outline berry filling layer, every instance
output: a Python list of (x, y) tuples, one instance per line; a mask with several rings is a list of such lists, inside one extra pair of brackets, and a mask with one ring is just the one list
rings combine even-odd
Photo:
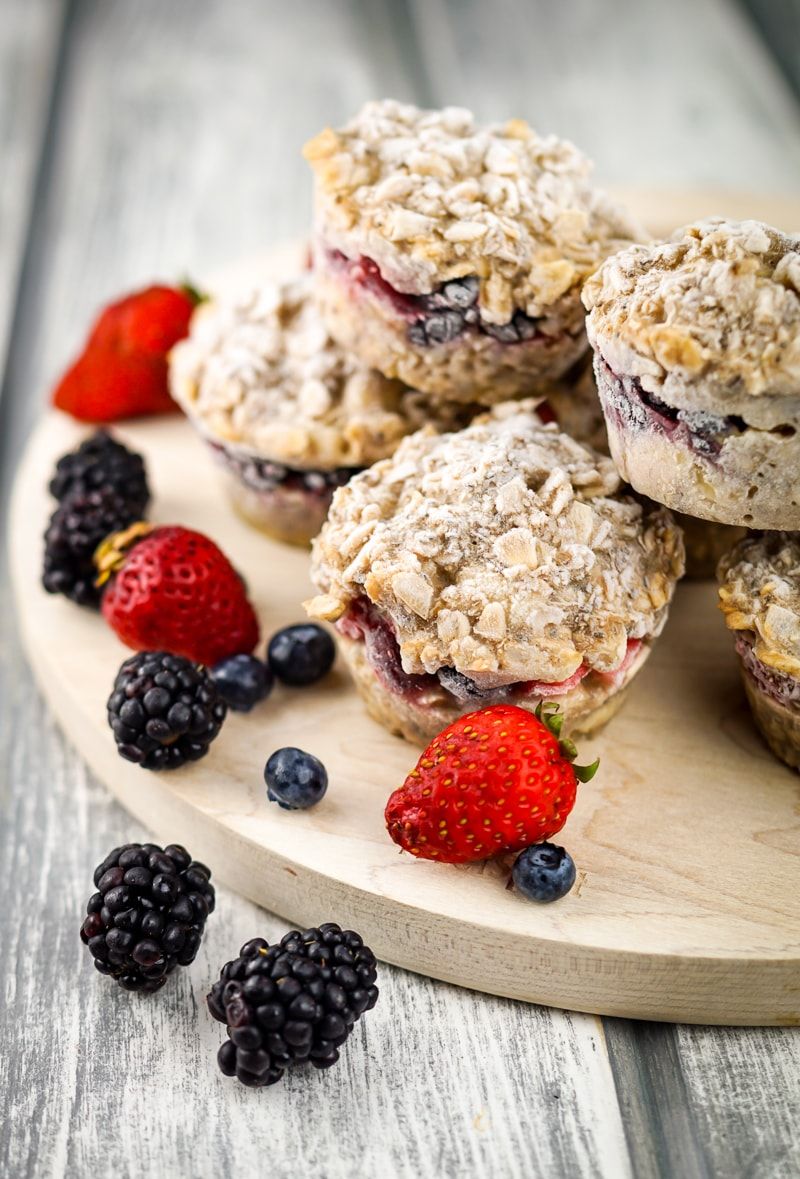
[(337, 250), (329, 250), (326, 255), (329, 265), (344, 276), (348, 283), (390, 303), (398, 316), (407, 322), (406, 334), (409, 342), (417, 346), (443, 345), (470, 333), (487, 335), (504, 344), (534, 343), (538, 345), (553, 345), (565, 334), (552, 335), (541, 330), (541, 321), (517, 309), (509, 323), (497, 325), (482, 318), (479, 302), (479, 279), (474, 275), (445, 282), (430, 294), (410, 295), (397, 291), (382, 276), (378, 266), (372, 259), (364, 256), (352, 260)]
[(666, 437), (675, 443), (687, 446), (696, 453), (712, 461), (718, 457), (726, 440), (730, 437), (740, 435), (748, 429), (747, 423), (739, 415), (720, 416), (705, 412), (677, 409), (643, 389), (638, 379), (616, 374), (603, 358), (598, 357), (598, 387), (605, 412), (620, 430), (648, 430)]
[(780, 705), (796, 710), (800, 709), (800, 680), (790, 675), (768, 667), (755, 655), (753, 634), (749, 632), (737, 632), (735, 641), (736, 649), (746, 673), (760, 691)]
[(472, 705), (476, 708), (503, 702), (517, 702), (528, 699), (551, 699), (565, 695), (573, 690), (587, 677), (607, 689), (614, 690), (621, 686), (642, 645), (642, 640), (629, 638), (625, 655), (618, 667), (609, 672), (601, 672), (582, 664), (571, 677), (559, 682), (523, 681), (488, 689), (480, 687), (475, 681), (451, 667), (442, 667), (434, 674), (409, 674), (403, 669), (398, 644), (391, 623), (384, 613), (364, 596), (354, 599), (336, 626), (340, 633), (353, 641), (364, 643), (368, 662), (383, 687), (417, 707), (441, 705), (459, 708)]
[(252, 491), (268, 494), (280, 490), (307, 495), (312, 498), (329, 502), (335, 490), (349, 481), (359, 468), (344, 467), (327, 470), (305, 470), (292, 468), (272, 461), (251, 456), (231, 450), (217, 443), (211, 443), (215, 457)]

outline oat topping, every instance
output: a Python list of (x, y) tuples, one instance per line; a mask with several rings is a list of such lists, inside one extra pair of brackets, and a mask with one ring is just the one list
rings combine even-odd
[(714, 218), (679, 229), (669, 241), (631, 246), (607, 260), (584, 286), (583, 300), (590, 313), (586, 325), (590, 340), (616, 371), (649, 378), (647, 388), (658, 388), (672, 371), (689, 384), (711, 379), (713, 390), (721, 397), (785, 395), (800, 395), (800, 238), (787, 236), (760, 222)]
[(681, 534), (666, 509), (647, 512), (632, 498), (618, 494), (621, 482), (610, 460), (536, 420), (531, 402), (503, 404), (459, 433), (437, 435), (429, 428), (405, 439), (393, 457), (358, 475), (335, 494), (327, 522), (313, 548), (312, 577), (320, 593), (306, 605), (312, 617), (334, 621), (361, 594), (388, 612), (396, 632), (404, 669), (413, 674), (450, 665), (485, 686), (534, 679), (556, 682), (569, 678), (585, 661), (600, 672), (614, 669), (622, 662), (629, 638), (650, 638), (660, 631), (683, 561)]
[[(204, 433), (213, 440), (245, 449), (259, 456), (296, 467), (364, 466), (391, 453), (401, 437), (420, 427), (432, 413), (428, 398), (359, 364), (331, 341), (310, 298), (311, 278), (306, 276), (291, 282), (266, 286), (233, 301), (203, 304), (194, 315), (189, 337), (174, 348), (169, 362), (172, 394)], [(448, 405), (437, 407), (443, 424), (452, 425)]]
[(755, 656), (767, 666), (800, 678), (800, 537), (796, 534), (775, 532), (746, 538), (721, 560), (718, 572), (720, 607), (730, 630), (753, 632)]
[(521, 119), (479, 127), (469, 111), (453, 107), (432, 111), (388, 100), (367, 103), (350, 123), (338, 131), (327, 129), (306, 144), (305, 152), (316, 177), (317, 228), (326, 243), (352, 257), (362, 254), (376, 261), (388, 283), (404, 293), (427, 294), (444, 281), (468, 275), (479, 276), (481, 313), (488, 322), (507, 323), (517, 308), (535, 318), (568, 292), (577, 294), (582, 283), (604, 257), (643, 235), (631, 217), (588, 183), (590, 164), (571, 144), (553, 136), (541, 137)]

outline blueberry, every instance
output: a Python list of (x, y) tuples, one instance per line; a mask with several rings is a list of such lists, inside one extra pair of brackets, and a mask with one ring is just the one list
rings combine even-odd
[(568, 893), (573, 886), (576, 876), (576, 868), (571, 856), (561, 847), (548, 843), (529, 846), (521, 852), (515, 861), (512, 870), (512, 880), (517, 890), (529, 899), (541, 902), (549, 902), (559, 899)]
[(268, 696), (273, 686), (273, 676), (269, 666), (264, 662), (249, 654), (237, 654), (224, 659), (210, 670), (220, 696), (235, 711), (248, 712), (259, 702)]
[(317, 624), (301, 623), (284, 628), (271, 637), (268, 649), (268, 663), (275, 677), (285, 684), (292, 686), (308, 686), (321, 678), (331, 669), (335, 656), (335, 645), (329, 633)]
[(449, 306), (460, 309), (465, 309), (474, 305), (477, 301), (479, 293), (479, 280), (474, 275), (460, 279), (452, 280), (444, 284), (441, 291)]
[(328, 783), (327, 773), (322, 763), (312, 755), (293, 747), (285, 747), (272, 754), (266, 763), (264, 774), (269, 801), (277, 802), (283, 809), (293, 810), (309, 808), (319, 802), (326, 792)]

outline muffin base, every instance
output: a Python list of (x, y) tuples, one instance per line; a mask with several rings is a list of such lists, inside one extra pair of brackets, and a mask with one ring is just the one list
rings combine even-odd
[[(393, 734), (414, 744), (424, 746), (448, 725), (459, 717), (488, 705), (477, 700), (463, 702), (420, 704), (387, 689), (377, 676), (367, 658), (365, 644), (338, 633), (337, 638), (339, 649), (370, 716)], [(558, 703), (564, 716), (564, 734), (589, 735), (603, 727), (623, 704), (629, 684), (648, 657), (651, 648), (645, 641), (628, 669), (621, 685), (616, 687), (595, 683), (588, 687), (583, 680), (573, 691), (551, 698)], [(509, 702), (532, 713), (543, 698), (533, 697)]]
[(227, 472), (223, 472), (222, 478), (229, 501), (236, 512), (247, 523), (272, 538), (291, 545), (308, 548), (324, 524), (333, 494), (333, 489), (327, 494), (314, 494), (278, 487), (271, 491), (259, 491), (243, 485), (237, 477)]
[(315, 251), (316, 297), (328, 331), (341, 347), (355, 355), (362, 363), (421, 391), (455, 400), (490, 405), (533, 391), (538, 383), (563, 377), (588, 349), (579, 295), (563, 299), (547, 321), (546, 328), (529, 341), (502, 343), (489, 335), (468, 330), (447, 343), (416, 346), (408, 339), (409, 319), (398, 313), (388, 297), (379, 296), (349, 280), (346, 269), (332, 264), (322, 246)]
[(639, 492), (679, 513), (722, 524), (760, 529), (793, 531), (800, 529), (800, 493), (791, 474), (800, 465), (800, 432), (785, 434), (744, 427), (743, 432), (724, 438), (713, 458), (697, 451), (686, 440), (671, 438), (654, 417), (647, 419), (627, 395), (601, 356), (595, 355), (595, 374), (607, 428), (611, 455), (622, 476)]
[[(220, 470), (227, 495), (236, 512), (248, 523), (273, 538), (300, 547), (308, 547), (323, 525), (334, 493), (356, 471), (342, 468), (332, 471), (294, 471), (263, 458), (238, 451), (212, 439), (205, 439), (214, 460)], [(272, 473), (262, 471), (265, 467)]]
[(800, 769), (800, 710), (791, 709), (770, 697), (758, 687), (747, 670), (742, 666), (741, 674), (746, 694), (754, 721), (760, 733), (774, 755), (791, 768)]

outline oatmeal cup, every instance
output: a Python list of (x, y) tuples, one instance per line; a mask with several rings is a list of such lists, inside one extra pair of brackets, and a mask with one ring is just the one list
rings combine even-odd
[(718, 571), (720, 605), (727, 626), (734, 632), (743, 683), (756, 726), (775, 755), (791, 767), (800, 768), (800, 537), (779, 532), (747, 537), (721, 560)]
[[(537, 415), (545, 422), (555, 421), (561, 431), (607, 455), (610, 451), (607, 431), (591, 361), (585, 358), (568, 377), (538, 391), (541, 399), (536, 408)], [(675, 518), (683, 533), (685, 551), (686, 579), (701, 580), (714, 579), (719, 559), (747, 534), (748, 530), (675, 513)]]
[[(334, 491), (359, 470), (392, 453), (402, 437), (415, 430), (432, 416), (425, 397), (347, 357), (329, 336), (312, 301), (309, 275), (294, 281), (268, 286), (238, 299), (201, 304), (192, 320), (189, 336), (174, 348), (170, 357), (170, 390), (204, 439), (222, 470), (233, 504), (246, 519), (277, 539), (306, 546), (322, 525)], [(464, 406), (436, 406), (436, 413), (445, 425), (466, 412)]]
[(591, 732), (612, 715), (661, 630), (683, 561), (681, 534), (664, 508), (647, 509), (623, 493), (613, 462), (536, 419), (533, 402), (504, 404), (460, 432), (436, 435), (429, 427), (404, 440), (393, 456), (359, 475), (335, 494), (328, 519), (312, 548), (312, 578), (319, 593), (305, 605), (311, 617), (336, 623), (340, 647), (370, 714), (393, 732), (423, 744), (458, 716), (503, 700), (533, 711), (541, 700), (558, 700), (570, 732)]
[(800, 241), (758, 222), (713, 219), (680, 229), (669, 241), (629, 247), (606, 261), (584, 286), (588, 333), (613, 456), (622, 476), (638, 491), (681, 513), (720, 523), (763, 529), (800, 529), (800, 484), (796, 477), (800, 453)]
[(495, 403), (529, 391), (533, 382), (562, 377), (587, 349), (580, 286), (603, 258), (642, 236), (636, 222), (588, 182), (589, 164), (572, 145), (553, 136), (541, 137), (522, 120), (480, 127), (468, 111), (456, 108), (430, 111), (386, 100), (366, 104), (354, 119), (338, 131), (327, 129), (307, 144), (305, 152), (315, 175), (315, 231), (314, 260), (317, 294), (331, 335), (363, 362), (426, 392), (475, 401), (488, 395)]

